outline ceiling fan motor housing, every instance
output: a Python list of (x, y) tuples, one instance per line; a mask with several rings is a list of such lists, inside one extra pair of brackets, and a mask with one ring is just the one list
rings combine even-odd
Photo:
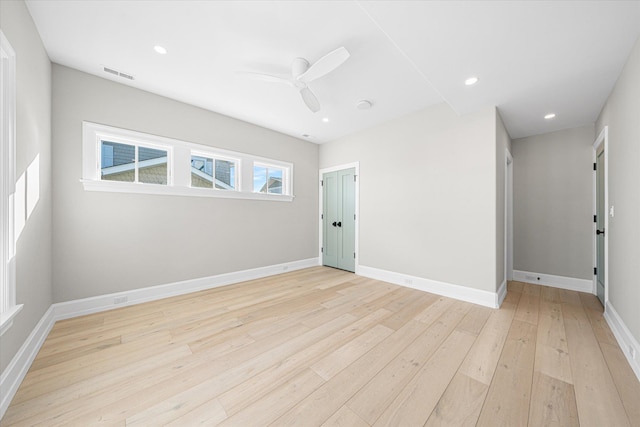
[(306, 59), (298, 57), (293, 60), (292, 65), (292, 74), (295, 79), (296, 79), (307, 71), (310, 65), (308, 61)]

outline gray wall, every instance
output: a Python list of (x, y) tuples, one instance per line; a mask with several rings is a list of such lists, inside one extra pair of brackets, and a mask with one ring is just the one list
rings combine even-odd
[(360, 161), (360, 222), (359, 261), (360, 265), (426, 278), (493, 292), (496, 290), (496, 218), (495, 214), (496, 198), (496, 111), (492, 107), (472, 114), (459, 116), (444, 103), (391, 121), (333, 142), (320, 145), (320, 169), (356, 161)]
[(591, 280), (593, 276), (593, 252), (592, 243), (593, 209), (592, 181), (593, 145), (595, 138), (593, 125), (581, 127), (513, 140), (512, 146), (514, 161), (514, 270), (518, 270)]
[(51, 241), (52, 226), (51, 221), (52, 198), (51, 185), (51, 65), (30, 15), (23, 1), (0, 1), (0, 27), (16, 53), (17, 89), (16, 146), (16, 174), (18, 178), (38, 154), (40, 155), (40, 198), (17, 243), (16, 266), (17, 281), (16, 286), (17, 304), (24, 304), (22, 311), (17, 315), (12, 326), (0, 339), (0, 370), (4, 371), (11, 360), (52, 302), (51, 271), (52, 246)]
[[(307, 142), (218, 114), (55, 64), (53, 68), (53, 177), (55, 201), (53, 213), (54, 231), (54, 301), (58, 302), (128, 290), (315, 257), (317, 253), (316, 217), (318, 202), (317, 184), (318, 146)], [(291, 162), (294, 166), (294, 202), (283, 202), (92, 192), (85, 191), (80, 181), (82, 175), (81, 134), (83, 120)]]
[(506, 182), (505, 178), (506, 164), (506, 151), (511, 152), (511, 139), (502, 121), (500, 114), (496, 111), (496, 123), (495, 127), (496, 131), (496, 199), (496, 278), (496, 290), (505, 280), (505, 252), (507, 248), (505, 245), (505, 190)]
[(609, 128), (609, 204), (615, 207), (615, 217), (609, 219), (609, 300), (637, 341), (640, 341), (640, 284), (640, 136), (640, 38), (636, 43), (624, 68), (596, 123), (596, 130), (598, 134), (607, 124)]

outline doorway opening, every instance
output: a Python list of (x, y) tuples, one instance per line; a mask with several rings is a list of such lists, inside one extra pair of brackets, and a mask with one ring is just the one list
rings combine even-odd
[(506, 149), (505, 154), (505, 217), (504, 224), (505, 228), (504, 233), (504, 269), (505, 267), (504, 276), (506, 281), (510, 281), (513, 280), (513, 158), (510, 152)]

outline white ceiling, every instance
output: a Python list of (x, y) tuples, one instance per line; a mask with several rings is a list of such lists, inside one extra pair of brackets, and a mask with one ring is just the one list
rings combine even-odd
[[(498, 106), (512, 139), (592, 123), (598, 115), (640, 33), (640, 1), (508, 1), (499, 2), (469, 1), (140, 1), (26, 1), (51, 61), (289, 134), (319, 143), (329, 141), (402, 115), (446, 101), (460, 115), (491, 105)], [(309, 84), (323, 107), (315, 114), (308, 110), (295, 90), (284, 85), (252, 80), (237, 71), (259, 71), (287, 75), (294, 57), (305, 57), (312, 63), (341, 45), (347, 48), (352, 55), (339, 69)], [(103, 65), (135, 76), (134, 82), (103, 72)], [(370, 110), (357, 110), (355, 104), (364, 98), (374, 103)], [(468, 87), (462, 82), (469, 76), (480, 77), (477, 85)], [(169, 51), (165, 56), (154, 53), (153, 46), (162, 45)], [(542, 119), (549, 111), (558, 114), (554, 120)]]

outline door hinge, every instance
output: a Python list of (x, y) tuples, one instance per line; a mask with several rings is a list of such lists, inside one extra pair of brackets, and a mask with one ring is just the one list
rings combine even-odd
[(323, 180), (321, 180), (321, 186), (323, 186)]
[(597, 275), (597, 267), (594, 267), (593, 272), (594, 275)]
[(594, 215), (593, 218), (593, 222), (596, 223), (597, 221), (597, 215)]
[(321, 253), (323, 253), (323, 247), (321, 247)]
[(356, 253), (354, 251), (354, 260), (356, 257)]
[(597, 164), (595, 163), (593, 163), (593, 170), (596, 171), (597, 169)]
[(322, 213), (321, 215), (321, 219), (324, 219), (324, 217)]
[(356, 214), (354, 214), (354, 222), (356, 219)]
[(354, 175), (354, 182), (358, 181), (357, 180), (357, 175)]

